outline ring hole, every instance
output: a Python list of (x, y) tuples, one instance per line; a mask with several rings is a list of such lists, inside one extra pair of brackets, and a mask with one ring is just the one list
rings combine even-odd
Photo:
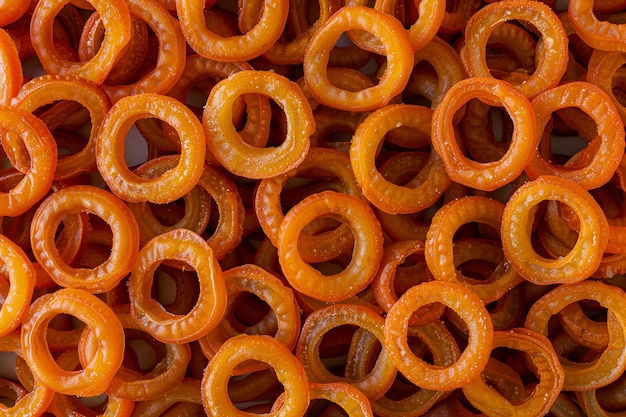
[(157, 341), (145, 332), (133, 329), (125, 329), (125, 337), (127, 348), (125, 354), (124, 366), (132, 370), (146, 374), (150, 372), (165, 358), (166, 354), (165, 346), (161, 343)]
[[(246, 411), (253, 414), (263, 414), (268, 412), (277, 397), (284, 393), (284, 387), (277, 377), (274, 369), (270, 367), (262, 370), (249, 373), (239, 376), (231, 376), (228, 383), (228, 391), (232, 402), (238, 409)], [(245, 389), (247, 384), (253, 384), (258, 389), (254, 390)]]
[(514, 404), (520, 404), (527, 400), (529, 390), (525, 387), (532, 386), (540, 382), (534, 371), (534, 367), (528, 354), (524, 352), (503, 347), (498, 347), (492, 351), (492, 354), (486, 367), (482, 374), (487, 384), (498, 392), (506, 399)]
[(456, 230), (453, 236), (453, 241), (460, 239), (484, 239), (492, 241), (496, 243), (501, 243), (500, 236), (500, 231), (491, 225), (486, 223), (469, 221)]
[(439, 82), (439, 78), (437, 73), (430, 63), (424, 60), (420, 60), (422, 61), (416, 62), (406, 87), (402, 93), (402, 102), (406, 104), (420, 105), (431, 108), (433, 98)]
[[(427, 364), (431, 366), (435, 365), (434, 359), (431, 351), (419, 337), (407, 336), (407, 343), (412, 353), (422, 361)], [(424, 305), (425, 309), (431, 305)]]
[(541, 136), (538, 149), (543, 159), (554, 165), (573, 170), (579, 169), (580, 165), (585, 165), (595, 153), (592, 144), (599, 144), (600, 139), (597, 135), (597, 125), (591, 117), (580, 109), (573, 107), (567, 107), (556, 111), (552, 118), (552, 122), (549, 122)]
[(380, 166), (379, 171), (386, 181), (399, 186), (411, 187), (412, 182), (427, 165), (429, 161), (429, 154), (424, 152), (411, 152), (408, 151), (390, 155)]
[[(128, 167), (132, 168), (145, 163), (148, 159), (148, 141), (144, 137), (138, 127), (137, 123), (131, 127), (124, 141), (124, 158)], [(158, 122), (155, 118), (153, 122), (154, 123)]]
[(541, 256), (547, 260), (557, 260), (566, 257), (574, 247), (578, 240), (578, 232), (581, 220), (575, 212), (566, 204), (554, 200), (550, 200), (539, 204), (537, 212), (543, 210), (543, 218), (536, 229), (536, 233), (531, 235), (531, 240), (534, 250)]
[[(263, 97), (260, 95), (252, 95), (246, 94), (238, 97), (233, 104), (233, 123), (236, 129), (240, 133), (242, 133), (246, 127), (246, 125), (251, 119), (251, 108), (249, 108), (248, 103), (252, 104), (259, 100), (252, 97)], [(278, 111), (277, 106), (272, 107), (270, 103), (271, 111)], [(256, 105), (261, 109), (260, 105)]]
[[(372, 77), (380, 67), (380, 56), (374, 53), (365, 50), (359, 47), (351, 38), (352, 35), (344, 31), (340, 36), (330, 52), (328, 68), (339, 67), (351, 68), (355, 69), (371, 78), (372, 82), (376, 83), (375, 77)], [(372, 42), (379, 42), (372, 34), (360, 30), (359, 32), (370, 38)], [(341, 86), (331, 82), (336, 87), (342, 88)]]
[(259, 334), (274, 335), (277, 330), (276, 316), (268, 304), (256, 295), (249, 292), (242, 292), (229, 307), (225, 316), (233, 328), (239, 332), (249, 334)]
[(269, 101), (271, 109), (271, 114), (269, 136), (266, 146), (266, 148), (275, 148), (281, 146), (285, 140), (287, 132), (287, 117), (285, 112), (281, 106), (269, 97)]
[(351, 417), (342, 407), (331, 401), (324, 399), (312, 399), (310, 403), (307, 411), (304, 415), (311, 416), (325, 416), (327, 415), (337, 417)]
[(431, 280), (431, 275), (429, 271), (423, 254), (419, 254), (413, 253), (405, 258), (403, 262), (397, 266), (395, 276), (393, 282), (395, 294), (402, 294), (412, 287), (426, 281)]
[[(70, 219), (67, 215), (57, 231), (56, 246), (64, 260), (73, 268), (84, 268), (93, 269), (107, 262), (110, 257), (112, 245), (112, 230), (108, 223), (99, 217), (91, 214), (81, 213), (73, 213)], [(65, 238), (63, 224), (67, 220), (75, 223), (69, 225), (68, 232), (71, 236), (83, 235), (83, 239), (76, 240)], [(77, 226), (86, 227), (81, 234), (76, 233)], [(77, 225), (78, 220), (84, 222), (83, 226)]]
[(23, 71), (25, 79), (33, 79), (43, 75), (46, 75), (46, 71), (44, 70), (39, 58), (35, 55), (27, 58), (23, 61), (22, 66)]
[(556, 315), (560, 328), (571, 341), (567, 348), (563, 350), (566, 358), (575, 362), (593, 362), (601, 352), (604, 352), (610, 343), (607, 321), (607, 309), (603, 307), (596, 302), (591, 300), (582, 300), (577, 303), (574, 303), (567, 306)]
[(311, 26), (317, 22), (320, 16), (321, 11), (320, 8), (320, 2), (318, 1), (310, 1), (309, 4), (306, 17), (308, 22)]
[(57, 144), (59, 158), (62, 159), (70, 155), (76, 154), (84, 149), (92, 132), (92, 127), (91, 116), (88, 109), (78, 101), (66, 100), (59, 100), (39, 108), (32, 112), (45, 123), (52, 134)]
[(487, 66), (495, 78), (502, 79), (518, 85), (522, 83), (535, 72), (535, 55), (539, 53), (541, 46), (541, 35), (537, 28), (528, 21), (509, 20), (498, 24), (494, 29), (488, 39), (486, 55)]
[(460, 123), (462, 133), (467, 149), (469, 158), (474, 161), (481, 163), (487, 163), (500, 160), (508, 150), (513, 135), (514, 127), (513, 121), (504, 107), (498, 106), (491, 106), (478, 99), (471, 99), (466, 106), (466, 111)]
[(456, 401), (461, 409), (463, 409), (463, 413), (467, 413), (477, 415), (475, 416), (480, 416), (484, 415), (484, 414), (474, 407), (466, 397), (463, 393), (461, 389), (460, 392), (456, 397)]
[[(316, 130), (311, 136), (311, 146), (320, 147), (327, 147), (340, 150), (345, 150), (349, 149), (350, 141), (356, 130), (355, 126), (361, 121), (363, 116), (354, 112), (343, 112), (325, 107), (321, 106), (314, 110), (314, 116), (316, 124)], [(339, 113), (342, 117), (337, 117)]]
[(0, 352), (0, 367), (3, 371), (2, 373), (2, 377), (11, 381), (16, 381), (18, 380), (16, 372), (16, 363), (17, 355), (13, 352)]
[(93, 413), (94, 412), (99, 413), (103, 413), (106, 409), (109, 399), (107, 394), (104, 393), (97, 396), (89, 397), (76, 397), (75, 400), (83, 405)]
[(626, 403), (623, 398), (624, 386), (626, 382), (626, 373), (620, 376), (617, 380), (607, 385), (596, 390), (596, 396), (598, 403), (602, 409), (608, 412), (613, 412), (618, 413), (626, 411)]
[(345, 324), (331, 329), (323, 335), (320, 345), (318, 349), (321, 361), (327, 370), (334, 375), (342, 377), (345, 375), (346, 366), (351, 340), (358, 327), (353, 325)]
[(158, 302), (170, 313), (176, 315), (186, 315), (195, 307), (198, 301), (200, 289), (198, 277), (196, 271), (190, 266), (186, 264), (168, 264), (162, 263), (156, 268), (152, 285), (152, 298)]
[(611, 82), (612, 86), (612, 92), (615, 97), (622, 106), (626, 106), (626, 66), (622, 65), (621, 67), (617, 69), (613, 75)]
[(463, 277), (469, 278), (469, 280), (473, 282), (477, 282), (486, 281), (495, 271), (497, 264), (492, 262), (488, 260), (480, 259), (474, 259), (467, 261), (457, 267)]
[(184, 218), (185, 214), (185, 201), (183, 197), (173, 202), (165, 204), (161, 204), (147, 203), (150, 210), (159, 223), (167, 227), (174, 225)]
[(306, 197), (328, 189), (335, 190), (341, 186), (341, 183), (337, 182), (335, 178), (332, 178), (324, 172), (317, 172), (321, 175), (308, 175), (305, 173), (299, 173), (298, 175), (288, 179), (281, 190), (280, 199), (281, 206), (283, 210), (283, 216), (292, 208)]
[(14, 406), (21, 396), (25, 395), (25, 391), (22, 387), (15, 383), (11, 383), (10, 381), (0, 380), (0, 404), (10, 408)]
[[(305, 228), (298, 243), (300, 254), (305, 262), (309, 262), (311, 266), (326, 276), (330, 276), (340, 273), (351, 263), (353, 254), (355, 237), (350, 228), (344, 226), (333, 218), (323, 217), (319, 217)], [(303, 235), (305, 232), (308, 236), (308, 243), (303, 242)]]
[(131, 26), (131, 39), (125, 52), (121, 55), (120, 59), (113, 67), (104, 83), (109, 86), (116, 86), (129, 85), (135, 83), (143, 78), (149, 70), (155, 67), (158, 58), (157, 54), (150, 53), (150, 51), (159, 50), (159, 41), (151, 27), (144, 21), (140, 19), (133, 19)]
[(419, 392), (422, 389), (411, 382), (400, 372), (398, 372), (394, 381), (392, 385), (385, 394), (385, 396), (388, 400), (395, 401), (401, 401), (406, 399)]
[(53, 317), (48, 326), (47, 335), (47, 341), (50, 351), (54, 352), (58, 352), (75, 349), (79, 342), (82, 333), (86, 325), (82, 321), (71, 315), (67, 314), (58, 314)]
[(199, 83), (199, 84), (190, 89), (187, 95), (185, 102), (186, 105), (200, 114), (202, 108), (206, 103), (208, 97), (208, 93), (214, 84), (213, 83), (205, 89), (203, 83)]

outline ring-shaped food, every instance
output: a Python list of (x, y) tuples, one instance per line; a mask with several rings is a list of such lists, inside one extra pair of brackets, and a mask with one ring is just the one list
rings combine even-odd
[[(600, 265), (609, 237), (609, 226), (605, 215), (600, 206), (585, 189), (566, 179), (554, 176), (540, 176), (536, 180), (525, 183), (514, 192), (506, 203), (502, 217), (501, 230), (502, 249), (511, 266), (525, 279), (539, 285), (566, 283), (572, 283), (584, 280), (592, 275)], [(531, 241), (530, 231), (538, 204), (547, 200), (555, 200), (565, 204), (578, 216), (579, 231), (576, 243), (569, 253), (556, 259), (548, 259), (536, 252)]]
[(580, 303), (573, 303), (562, 309), (558, 314), (558, 319), (559, 323), (563, 329), (572, 340), (580, 345), (590, 349), (596, 352), (602, 352), (608, 345), (608, 341), (609, 337), (606, 323), (596, 321), (587, 316)]
[[(145, 331), (163, 343), (186, 343), (203, 337), (216, 327), (223, 317), (226, 308), (227, 294), (222, 272), (210, 246), (201, 236), (187, 229), (177, 229), (157, 236), (144, 245), (135, 259), (135, 265), (129, 278), (129, 295), (131, 303), (131, 314), (141, 327)], [(154, 274), (159, 265), (165, 261), (176, 261), (190, 266), (197, 272), (200, 289), (195, 306), (186, 314), (173, 314), (166, 310), (151, 294)]]
[[(57, 393), (90, 397), (99, 395), (105, 392), (115, 374), (122, 364), (124, 348), (124, 334), (122, 326), (113, 311), (102, 301), (92, 294), (80, 289), (62, 288), (53, 293), (45, 294), (33, 302), (22, 324), (21, 333), (21, 341), (25, 359), (36, 378)], [(49, 324), (54, 317), (61, 314), (67, 314), (77, 318), (91, 328), (97, 341), (98, 348), (80, 371), (66, 371), (59, 366), (50, 352), (46, 335)]]
[(467, 77), (466, 71), (458, 54), (451, 45), (436, 35), (431, 41), (414, 53), (414, 60), (416, 65), (421, 62), (425, 62), (435, 70), (437, 77), (437, 81), (436, 88), (430, 101), (431, 101), (431, 108), (434, 109), (444, 96), (448, 89), (457, 82)]
[[(401, 373), (414, 384), (425, 389), (449, 391), (463, 386), (480, 375), (486, 365), (491, 353), (494, 332), (488, 312), (479, 297), (462, 284), (439, 281), (428, 281), (415, 286), (406, 291), (392, 307), (385, 320), (383, 347), (389, 351), (391, 359)], [(454, 311), (465, 323), (468, 333), (468, 342), (459, 359), (450, 366), (442, 367), (431, 365), (416, 356), (411, 350), (407, 341), (408, 323), (414, 312), (422, 306), (437, 302), (442, 303)]]
[[(146, 202), (128, 204), (138, 223), (142, 245), (151, 239), (163, 233), (180, 228), (184, 228), (202, 234), (209, 224), (211, 212), (211, 198), (209, 194), (199, 187), (194, 187), (189, 193), (182, 197), (184, 204), (184, 214), (173, 223), (158, 214), (163, 205), (156, 205)], [(161, 156), (150, 160), (136, 168), (133, 172), (143, 178), (155, 178), (178, 165), (179, 154)]]
[(272, 337), (263, 335), (238, 335), (227, 340), (220, 348), (205, 370), (202, 380), (202, 399), (205, 410), (210, 417), (227, 416), (242, 417), (251, 415), (246, 412), (238, 410), (232, 402), (228, 394), (228, 383), (234, 369), (240, 364), (248, 360), (255, 360), (267, 363), (275, 372), (278, 379), (284, 388), (283, 405), (265, 415), (273, 417), (288, 417), (304, 415), (308, 407), (310, 399), (307, 377), (302, 365), (286, 346)]
[(559, 18), (551, 8), (539, 1), (527, 0), (508, 0), (489, 4), (475, 12), (468, 21), (464, 31), (465, 37), (465, 44), (460, 53), (461, 58), (470, 77), (492, 77), (487, 65), (486, 58), (487, 43), (493, 30), (502, 22), (513, 20), (519, 20), (530, 23), (538, 30), (541, 36), (541, 46), (538, 50), (536, 61), (536, 68), (532, 75), (515, 74), (510, 80), (522, 94), (531, 99), (539, 93), (557, 85), (566, 71), (568, 59), (568, 38)]
[[(28, 172), (30, 163), (30, 156), (24, 142), (23, 138), (19, 135), (10, 133), (4, 134), (0, 137), (0, 143), (8, 160), (14, 169), (12, 174), (18, 174), (18, 179), (21, 179), (20, 173), (24, 174)], [(47, 126), (51, 134), (59, 122), (69, 116), (75, 106), (81, 106), (77, 103), (73, 103), (66, 101), (54, 105), (48, 110), (37, 115), (37, 118)], [(63, 154), (63, 147), (67, 146), (67, 151), (72, 152), (75, 144), (71, 143), (73, 138), (68, 141), (58, 140), (54, 137), (57, 141), (56, 145), (60, 150), (59, 154)], [(12, 170), (8, 170), (4, 172), (10, 175)], [(64, 138), (68, 138), (68, 133)]]
[[(89, 111), (91, 128), (89, 137), (82, 150), (72, 155), (61, 155), (58, 160), (54, 178), (57, 181), (73, 177), (81, 173), (93, 171), (96, 167), (95, 148), (96, 138), (103, 120), (111, 105), (110, 101), (105, 92), (97, 85), (81, 78), (73, 76), (41, 76), (33, 79), (23, 85), (19, 93), (12, 101), (12, 106), (30, 112), (34, 112), (39, 108), (59, 100), (69, 100), (77, 102)], [(50, 130), (54, 130), (53, 126), (49, 126)]]
[[(46, 198), (39, 206), (33, 217), (31, 228), (31, 245), (34, 256), (55, 282), (64, 287), (80, 288), (94, 293), (102, 293), (112, 290), (132, 269), (139, 247), (139, 229), (130, 209), (119, 199), (109, 192), (90, 185), (76, 185), (60, 189)], [(109, 225), (112, 233), (111, 253), (105, 262), (93, 268), (73, 267), (63, 259), (57, 248), (55, 239), (58, 226), (68, 213), (85, 212), (96, 215)]]
[[(511, 266), (506, 259), (500, 261), (488, 279), (478, 282), (473, 282), (465, 277), (456, 267), (453, 254), (455, 244), (454, 237), (458, 230), (465, 224), (474, 222), (488, 225), (500, 232), (503, 212), (506, 206), (497, 200), (481, 196), (467, 196), (449, 202), (437, 211), (434, 215), (426, 236), (424, 256), (430, 271), (436, 280), (461, 283), (477, 294), (485, 304), (498, 300), (505, 293), (524, 280)], [(502, 229), (507, 233), (506, 229)]]
[(388, 132), (401, 126), (407, 127), (418, 131), (421, 136), (430, 137), (432, 112), (428, 107), (414, 105), (399, 104), (386, 106), (373, 112), (359, 125), (351, 140), (350, 151), (350, 158), (353, 171), (365, 197), (375, 206), (386, 213), (395, 214), (405, 214), (418, 212), (432, 205), (443, 193), (449, 185), (451, 181), (445, 170), (444, 163), (436, 152), (431, 152), (426, 166), (410, 181), (405, 185), (397, 185), (386, 179), (376, 168), (376, 159), (380, 146)]
[(546, 160), (541, 154), (536, 148), (524, 171), (532, 180), (541, 175), (554, 175), (565, 178), (588, 190), (597, 188), (609, 181), (619, 166), (624, 149), (625, 144), (623, 124), (615, 105), (608, 95), (600, 88), (587, 82), (575, 81), (548, 90), (535, 97), (531, 102), (536, 118), (537, 136), (541, 137), (554, 112), (560, 109), (573, 107), (581, 110), (595, 122), (597, 129), (596, 136), (583, 152), (582, 161), (561, 166), (556, 165)]
[[(123, 364), (113, 378), (107, 390), (108, 394), (117, 398), (135, 401), (145, 401), (157, 398), (164, 395), (174, 386), (182, 381), (185, 376), (186, 371), (191, 359), (191, 351), (188, 344), (163, 344), (165, 353), (150, 371), (145, 373), (139, 373)], [(135, 330), (141, 332), (141, 326), (131, 317), (128, 304), (113, 307), (117, 317), (123, 328), (131, 332)], [(93, 331), (88, 330), (82, 334), (78, 352), (81, 359), (91, 357), (96, 347), (96, 342)], [(126, 335), (125, 344), (128, 350), (130, 344), (128, 340), (133, 340)]]
[(547, 414), (561, 391), (564, 381), (564, 373), (558, 357), (548, 338), (539, 333), (522, 328), (515, 328), (510, 330), (494, 332), (493, 349), (506, 348), (526, 352), (532, 362), (539, 381), (533, 388), (530, 396), (520, 403), (512, 403), (494, 388), (488, 385), (482, 375), (462, 387), (463, 392), (470, 403), (475, 407), (488, 415), (517, 416), (521, 417), (530, 416), (538, 416)]
[[(427, 324), (414, 327), (409, 325), (408, 333), (414, 342), (410, 344), (418, 351), (425, 353), (430, 352), (433, 362), (438, 366), (448, 366), (457, 361), (460, 355), (460, 349), (452, 334), (442, 320), (435, 320)], [(419, 389), (411, 395), (400, 394), (399, 399), (394, 393), (394, 385), (385, 395), (372, 403), (372, 408), (376, 416), (385, 417), (417, 417), (423, 415), (436, 403), (440, 401), (448, 394), (444, 391)], [(363, 372), (363, 367), (369, 367), (369, 362), (366, 354), (363, 359), (359, 359), (356, 368), (357, 372)], [(408, 388), (401, 383), (398, 387), (400, 392)]]
[[(276, 377), (274, 372), (268, 365), (258, 361), (252, 361), (263, 366), (263, 370), (257, 372), (253, 372), (243, 376), (236, 376), (237, 370), (234, 371), (234, 376), (228, 386), (229, 396), (234, 404), (239, 404), (239, 407), (245, 407), (244, 403), (248, 403), (255, 402), (274, 392), (275, 388), (279, 388), (279, 382)], [(269, 411), (271, 404), (266, 403), (265, 405)], [(275, 401), (275, 405), (279, 404)], [(245, 366), (243, 363), (241, 365)]]
[[(387, 104), (404, 89), (410, 76), (414, 61), (412, 47), (405, 29), (395, 17), (371, 8), (360, 6), (343, 7), (329, 18), (326, 22), (313, 36), (305, 52), (304, 61), (304, 76), (308, 89), (319, 102), (330, 107), (343, 110), (362, 111), (373, 110)], [(377, 85), (354, 92), (337, 87), (328, 78), (327, 69), (331, 50), (343, 33), (353, 29), (363, 29), (375, 36), (383, 43), (386, 55), (385, 69)]]
[[(374, 297), (378, 305), (387, 313), (400, 296), (396, 293), (396, 275), (398, 275), (398, 267), (412, 255), (423, 255), (424, 249), (424, 244), (423, 240), (412, 239), (408, 240), (398, 240), (386, 246), (384, 250), (379, 269), (371, 285)], [(445, 310), (445, 306), (441, 305), (435, 307), (430, 305), (426, 308), (416, 312), (410, 322), (410, 326), (418, 326), (427, 324), (440, 317)], [(418, 280), (415, 276), (417, 275), (412, 268), (407, 275), (411, 274), (412, 283)], [(429, 272), (424, 274), (424, 279), (430, 278)], [(424, 261), (421, 265), (425, 265)]]
[[(495, 52), (487, 54), (487, 61), (496, 74), (504, 72), (510, 68), (514, 68), (518, 71), (525, 71), (530, 74), (535, 70), (535, 51), (537, 46), (537, 42), (531, 33), (525, 26), (512, 23), (507, 21), (500, 24), (495, 27), (490, 36), (487, 45), (488, 50), (491, 49)], [(503, 59), (503, 55), (508, 57)]]
[[(202, 173), (205, 161), (206, 146), (201, 123), (195, 115), (182, 103), (168, 96), (150, 93), (144, 93), (122, 98), (113, 105), (103, 121), (96, 142), (96, 158), (98, 170), (113, 193), (127, 202), (137, 202), (148, 201), (159, 204), (172, 202), (186, 194), (195, 186)], [(133, 173), (126, 164), (124, 156), (124, 139), (136, 120), (151, 117), (157, 118), (166, 122), (176, 130), (180, 138), (180, 157), (178, 165), (174, 168), (153, 179), (143, 178)]]
[[(341, 301), (356, 295), (368, 286), (376, 274), (383, 252), (383, 237), (380, 224), (368, 204), (357, 197), (332, 191), (324, 191), (305, 198), (289, 210), (280, 226), (278, 251), (279, 261), (285, 277), (296, 291), (322, 301)], [(298, 238), (302, 231), (312, 220), (323, 216), (336, 216), (349, 225), (355, 238), (355, 243), (350, 263), (340, 272), (330, 275), (325, 275), (303, 260), (298, 248)]]
[(229, 36), (223, 37), (208, 29), (205, 20), (205, 0), (176, 0), (176, 9), (185, 38), (192, 49), (199, 54), (207, 58), (219, 61), (235, 62), (248, 61), (261, 55), (273, 46), (284, 30), (289, 11), (289, 0), (264, 0), (260, 8), (260, 16), (257, 15), (258, 21), (249, 31), (242, 35)]
[(184, 69), (186, 54), (186, 44), (179, 22), (156, 0), (128, 0), (128, 6), (132, 17), (145, 21), (158, 38), (159, 50), (156, 64), (150, 71), (142, 75), (138, 81), (127, 85), (111, 86), (103, 83), (103, 88), (111, 98), (112, 102), (116, 102), (122, 97), (145, 93), (165, 94), (176, 84)]
[(371, 335), (382, 344), (384, 319), (371, 308), (354, 304), (335, 304), (316, 310), (309, 315), (303, 324), (296, 350), (296, 355), (302, 364), (308, 377), (311, 382), (326, 383), (343, 382), (353, 385), (362, 392), (372, 401), (382, 397), (392, 384), (397, 374), (385, 348), (373, 359), (372, 367), (366, 375), (352, 377), (352, 375), (341, 376), (333, 374), (324, 364), (320, 356), (320, 347), (325, 335), (343, 325), (350, 325), (355, 326)]
[[(229, 338), (242, 333), (251, 334), (256, 330), (249, 327), (243, 329), (235, 328), (235, 323), (230, 322), (234, 314), (233, 310), (237, 305), (242, 295), (251, 294), (267, 304), (270, 308), (273, 314), (272, 326), (269, 326), (273, 334), (267, 334), (278, 340), (290, 349), (295, 347), (300, 331), (300, 312), (292, 290), (283, 284), (280, 279), (258, 266), (251, 264), (246, 264), (224, 271), (224, 279), (228, 295), (228, 300), (225, 317), (216, 328), (199, 341), (203, 353), (210, 359), (224, 342)], [(259, 369), (254, 363), (249, 366), (239, 366), (233, 372), (237, 374), (250, 373)], [(238, 308), (246, 308), (244, 304)]]
[(524, 327), (548, 337), (548, 320), (555, 315), (569, 304), (583, 300), (593, 300), (607, 310), (607, 326), (609, 333), (609, 343), (606, 349), (592, 362), (573, 362), (563, 357), (559, 357), (565, 374), (563, 390), (583, 391), (603, 387), (618, 379), (626, 368), (626, 315), (623, 307), (626, 300), (626, 293), (617, 286), (596, 281), (583, 281), (577, 283), (557, 286), (545, 294), (532, 305), (527, 314)]
[[(502, 109), (494, 108), (479, 100), (472, 100), (466, 104), (461, 120), (459, 124), (460, 132), (460, 137), (468, 155), (478, 162), (482, 163), (492, 161), (499, 160), (505, 154), (509, 147), (508, 141), (503, 140), (499, 142), (499, 138), (507, 138), (512, 130), (512, 125)], [(495, 120), (499, 116), (503, 123), (498, 123), (494, 126)]]
[[(268, 71), (243, 70), (233, 74), (217, 83), (211, 91), (204, 110), (202, 124), (206, 138), (206, 145), (211, 154), (229, 171), (244, 178), (259, 179), (280, 175), (298, 166), (305, 158), (310, 145), (309, 137), (316, 130), (311, 107), (298, 85), (282, 75)], [(243, 141), (232, 122), (233, 112), (233, 105), (236, 99), (245, 94), (260, 94), (268, 96), (282, 108), (286, 117), (286, 136), (281, 146), (270, 148), (262, 148), (250, 145)]]
[[(35, 205), (39, 200), (47, 194), (52, 184), (57, 163), (57, 148), (54, 139), (45, 124), (37, 117), (23, 110), (0, 106), (0, 128), (11, 140), (19, 138), (18, 144), (25, 148), (29, 163), (19, 180), (7, 191), (0, 193), (0, 216), (19, 216)], [(20, 167), (15, 168), (21, 171)]]
[[(191, 91), (195, 88), (202, 88), (203, 84), (212, 80), (216, 82), (229, 76), (233, 73), (243, 70), (253, 70), (252, 66), (246, 62), (229, 63), (208, 59), (197, 54), (187, 55), (183, 73), (177, 83), (166, 94), (185, 103)], [(270, 101), (266, 96), (258, 94), (247, 94), (241, 99), (245, 104), (245, 120), (242, 121), (243, 125), (238, 131), (244, 141), (252, 145), (261, 147), (266, 145), (269, 137), (271, 121), (270, 119), (271, 113)], [(190, 108), (201, 118), (203, 109), (187, 103)], [(243, 118), (243, 110), (232, 112)], [(211, 155), (207, 155), (207, 162), (213, 163)]]
[[(446, 5), (443, 1), (437, 0), (419, 1), (416, 20), (406, 29), (409, 40), (414, 51), (418, 51), (426, 46), (436, 35), (446, 12)], [(371, 34), (362, 30), (357, 31), (353, 30), (347, 33), (355, 44), (367, 50), (381, 55), (385, 55), (385, 46)], [(398, 10), (404, 10), (402, 5), (398, 4), (398, 0), (377, 0), (374, 5), (374, 9), (393, 16), (400, 17), (396, 14)], [(367, 5), (367, 1), (359, 0), (346, 1), (346, 6), (350, 7)]]
[[(259, 224), (274, 246), (278, 247), (279, 228), (284, 218), (281, 196), (289, 179), (302, 177), (307, 178), (320, 178), (324, 180), (335, 177), (340, 181), (336, 186), (341, 192), (362, 198), (361, 190), (357, 183), (347, 154), (343, 152), (329, 148), (311, 147), (304, 161), (297, 167), (284, 174), (262, 180), (257, 184), (254, 195), (254, 208)], [(351, 248), (353, 240), (347, 227), (341, 226), (325, 233), (317, 234), (303, 233), (300, 237), (299, 247), (303, 258), (312, 262), (331, 259)]]
[[(0, 415), (8, 417), (17, 417), (27, 415), (38, 415), (43, 414), (54, 398), (55, 392), (42, 383), (39, 379), (33, 378), (32, 386), (26, 387), (29, 391), (15, 402), (11, 407), (4, 404), (0, 404)], [(20, 333), (19, 332), (13, 332), (0, 338), (0, 353), (9, 352), (15, 354), (19, 359), (23, 359), (24, 355), (20, 339)]]
[(624, 41), (626, 34), (626, 25), (622, 23), (614, 23), (609, 20), (600, 20), (595, 13), (596, 8), (594, 3), (603, 3), (590, 0), (573, 0), (568, 2), (567, 12), (572, 25), (576, 33), (584, 42), (595, 50), (608, 51), (626, 51), (626, 42)]
[[(448, 175), (452, 180), (467, 186), (485, 191), (493, 191), (511, 182), (521, 174), (535, 151), (538, 140), (534, 112), (529, 100), (509, 83), (494, 78), (474, 77), (459, 81), (449, 89), (434, 110), (432, 122), (432, 145), (443, 161)], [(478, 99), (490, 105), (503, 106), (513, 122), (514, 127), (508, 150), (500, 159), (491, 162), (479, 163), (465, 156), (456, 140), (454, 128), (454, 115), (471, 99)]]
[[(206, 239), (217, 259), (221, 260), (239, 244), (242, 238), (245, 218), (245, 210), (236, 186), (221, 170), (205, 163), (203, 171), (197, 183), (197, 187), (183, 197), (185, 214), (182, 218), (173, 224), (166, 225), (160, 222), (150, 208), (149, 202), (127, 204), (135, 215), (140, 228), (142, 244), (158, 235), (179, 228), (185, 228), (201, 234), (205, 232), (210, 219), (212, 199), (216, 204), (219, 215), (219, 219), (213, 233)], [(134, 173), (144, 178), (155, 177), (178, 165), (179, 155), (165, 155), (151, 160), (136, 168)]]
[(0, 274), (3, 278), (8, 278), (9, 287), (7, 293), (2, 292), (2, 301), (0, 309), (0, 338), (10, 333), (19, 326), (30, 304), (35, 285), (35, 269), (27, 256), (19, 246), (4, 235), (0, 234)]
[(32, 44), (43, 67), (48, 74), (76, 75), (99, 84), (103, 83), (131, 38), (131, 16), (127, 4), (124, 0), (88, 0), (89, 4), (100, 13), (106, 32), (101, 48), (91, 60), (84, 62), (75, 62), (68, 59), (58, 50), (54, 42), (54, 28), (55, 18), (71, 0), (51, 0), (53, 1), (38, 2), (32, 14), (30, 35)]
[[(381, 210), (376, 209), (377, 216), (385, 234), (392, 239), (397, 241), (417, 239), (424, 241), (430, 224), (428, 212), (429, 208), (417, 213), (405, 214), (389, 214)], [(394, 183), (401, 183), (403, 179), (415, 177), (419, 172), (427, 163), (430, 157), (429, 153), (423, 152), (415, 152), (405, 151), (390, 156), (379, 166), (379, 171), (385, 178)], [(452, 182), (448, 190), (459, 188), (460, 184)], [(448, 202), (451, 198), (449, 197), (450, 191), (445, 191), (443, 199)], [(465, 193), (457, 195), (453, 190), (454, 198), (465, 195)]]
[[(124, 51), (108, 75), (105, 83), (109, 85), (119, 85), (129, 81), (140, 70), (141, 66), (145, 61), (149, 47), (149, 38), (150, 34), (146, 22), (141, 19), (132, 19), (131, 38)], [(104, 38), (105, 28), (98, 13), (92, 13), (85, 21), (80, 23), (81, 30), (77, 53), (80, 60), (86, 61), (94, 57), (99, 49)], [(129, 9), (132, 17), (133, 12)]]

